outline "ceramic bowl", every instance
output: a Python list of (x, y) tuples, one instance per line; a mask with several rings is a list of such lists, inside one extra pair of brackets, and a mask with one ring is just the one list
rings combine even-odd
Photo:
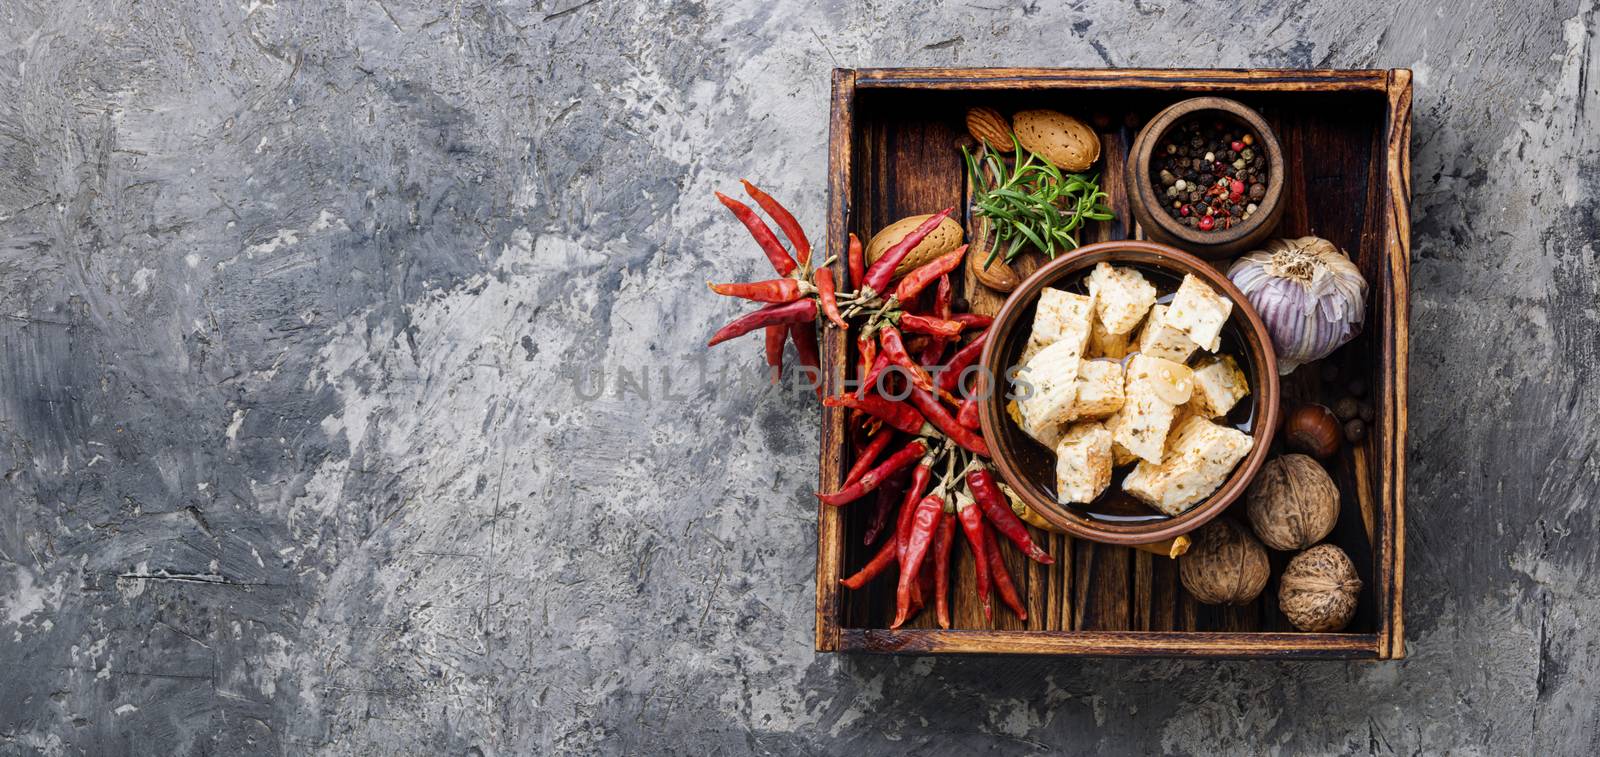
[[(1130, 210), (1151, 239), (1177, 247), (1207, 259), (1231, 257), (1255, 248), (1276, 231), (1283, 212), (1284, 158), (1278, 139), (1263, 118), (1254, 110), (1234, 100), (1218, 97), (1198, 97), (1181, 101), (1161, 111), (1141, 129), (1131, 146), (1124, 179), (1129, 194)], [(1168, 198), (1159, 193), (1151, 177), (1155, 150), (1165, 143), (1165, 135), (1175, 127), (1196, 118), (1206, 122), (1219, 122), (1249, 129), (1257, 138), (1256, 148), (1263, 151), (1266, 157), (1268, 181), (1266, 193), (1249, 219), (1226, 230), (1201, 231), (1178, 222), (1163, 209)]]
[(1185, 274), (1194, 274), (1233, 302), (1232, 314), (1223, 331), (1221, 353), (1233, 354), (1248, 378), (1251, 393), (1232, 410), (1226, 422), (1254, 436), (1253, 447), (1214, 494), (1176, 517), (1165, 516), (1122, 491), (1120, 483), (1126, 469), (1115, 471), (1111, 485), (1099, 499), (1087, 505), (1062, 505), (1055, 498), (1055, 454), (1026, 434), (1006, 410), (1010, 386), (986, 393), (980, 405), (981, 425), (1001, 476), (1033, 510), (1050, 523), (1075, 536), (1103, 543), (1128, 545), (1163, 541), (1200, 527), (1238, 498), (1266, 459), (1279, 419), (1279, 382), (1271, 339), (1258, 314), (1225, 276), (1201, 259), (1158, 243), (1128, 240), (1091, 244), (1057, 258), (1030, 276), (1009, 297), (994, 320), (990, 337), (980, 359), (986, 376), (1004, 377), (1018, 361), (1029, 336), (1039, 295), (1046, 286), (1086, 293), (1083, 280), (1098, 262), (1137, 268), (1155, 285), (1162, 299), (1175, 290)]

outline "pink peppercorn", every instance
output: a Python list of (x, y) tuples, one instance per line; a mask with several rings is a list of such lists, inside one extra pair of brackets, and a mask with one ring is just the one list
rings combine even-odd
[(1198, 224), (1198, 228), (1202, 231), (1211, 231), (1214, 227), (1214, 222), (1212, 216), (1204, 216), (1199, 219)]

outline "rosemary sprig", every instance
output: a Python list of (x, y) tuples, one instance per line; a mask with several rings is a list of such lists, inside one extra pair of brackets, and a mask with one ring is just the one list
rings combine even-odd
[(1115, 216), (1105, 202), (1109, 196), (1099, 188), (1097, 174), (1063, 174), (1059, 169), (1030, 150), (1025, 150), (1013, 134), (1014, 156), (1010, 161), (984, 144), (976, 157), (963, 145), (962, 152), (976, 190), (972, 203), (976, 214), (990, 219), (996, 243), (992, 245), (984, 265), (992, 264), (1002, 244), (1006, 244), (1005, 260), (1009, 262), (1021, 251), (1023, 245), (1030, 243), (1053, 259), (1060, 252), (1076, 249), (1079, 245), (1074, 233), (1090, 220), (1110, 220)]

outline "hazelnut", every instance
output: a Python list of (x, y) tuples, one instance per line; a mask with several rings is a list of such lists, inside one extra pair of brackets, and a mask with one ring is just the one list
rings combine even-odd
[(1180, 579), (1185, 589), (1200, 603), (1239, 605), (1248, 603), (1257, 597), (1266, 585), (1271, 570), (1266, 550), (1247, 529), (1228, 518), (1218, 518), (1194, 532), (1192, 546), (1179, 559)]
[(1281, 577), (1278, 598), (1279, 607), (1295, 627), (1308, 632), (1329, 632), (1342, 630), (1353, 618), (1362, 584), (1353, 564), (1343, 550), (1331, 544), (1320, 544), (1301, 553), (1290, 561)]
[(1321, 404), (1308, 404), (1302, 406), (1289, 415), (1284, 424), (1284, 431), (1286, 443), (1290, 449), (1320, 458), (1330, 457), (1339, 450), (1342, 433), (1338, 419), (1331, 410)]
[(1255, 534), (1270, 548), (1282, 551), (1299, 550), (1314, 544), (1326, 537), (1334, 528), (1339, 512), (1339, 492), (1334, 482), (1321, 465), (1305, 454), (1289, 454), (1267, 461), (1246, 492), (1247, 513)]

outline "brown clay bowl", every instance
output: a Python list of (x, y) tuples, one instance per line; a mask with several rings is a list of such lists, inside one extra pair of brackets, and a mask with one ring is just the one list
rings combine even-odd
[[(1095, 243), (1060, 257), (1035, 272), (1012, 293), (999, 311), (980, 359), (984, 376), (1001, 377), (998, 383), (1006, 385), (984, 395), (980, 405), (981, 426), (1001, 475), (1033, 511), (1051, 523), (1074, 536), (1099, 542), (1126, 545), (1158, 542), (1186, 533), (1211, 520), (1242, 494), (1268, 455), (1279, 414), (1279, 380), (1270, 336), (1256, 311), (1226, 277), (1201, 259), (1158, 243), (1128, 240)], [(1055, 499), (1055, 453), (1030, 437), (1013, 421), (1006, 409), (1009, 384), (1003, 376), (1017, 361), (1028, 339), (1039, 294), (1047, 285), (1085, 293), (1083, 278), (1101, 261), (1137, 268), (1154, 284), (1162, 298), (1174, 291), (1185, 274), (1195, 274), (1234, 303), (1232, 314), (1223, 331), (1221, 353), (1232, 354), (1248, 377), (1251, 393), (1228, 417), (1228, 422), (1254, 437), (1252, 449), (1213, 495), (1176, 517), (1165, 516), (1121, 491), (1122, 470), (1117, 471), (1103, 496), (1088, 505), (1061, 505)]]
[[(1152, 239), (1177, 247), (1206, 259), (1227, 258), (1255, 248), (1276, 230), (1283, 211), (1284, 160), (1281, 147), (1273, 131), (1256, 111), (1232, 99), (1217, 97), (1198, 97), (1181, 101), (1161, 111), (1142, 128), (1132, 144), (1124, 178), (1133, 215)], [(1224, 231), (1201, 231), (1179, 223), (1164, 210), (1165, 194), (1159, 194), (1151, 178), (1153, 154), (1170, 130), (1192, 118), (1222, 122), (1249, 129), (1259, 138), (1258, 147), (1265, 152), (1268, 175), (1267, 193), (1249, 219)]]

